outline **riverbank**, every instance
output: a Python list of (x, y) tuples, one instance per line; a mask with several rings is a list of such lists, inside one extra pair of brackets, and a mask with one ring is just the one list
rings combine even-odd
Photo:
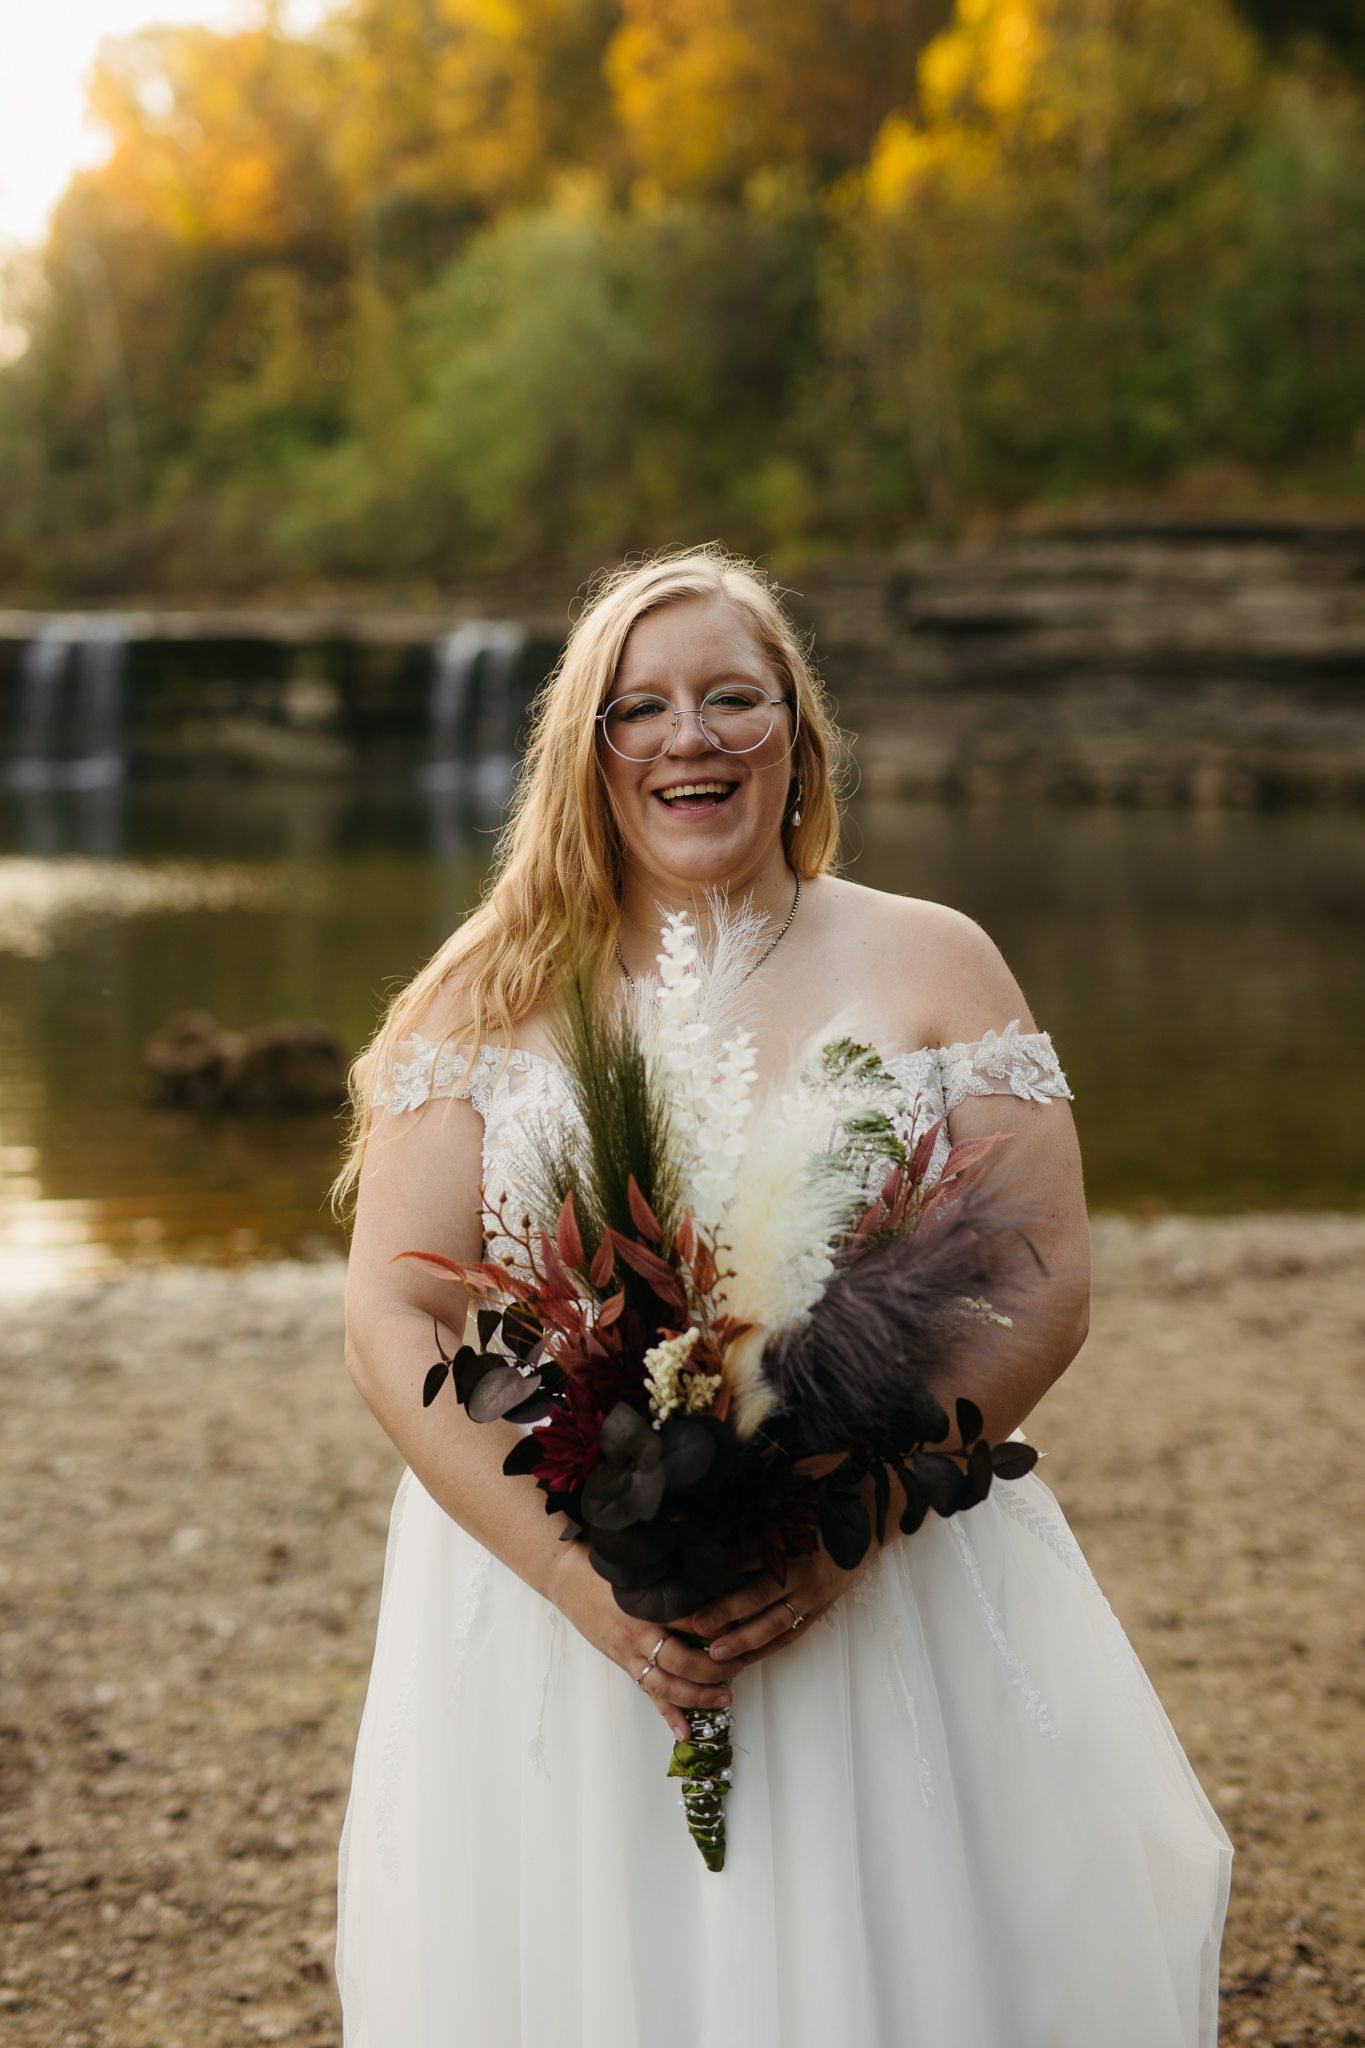
[[(398, 1462), (354, 1395), (340, 1362), (342, 1267), (292, 1262), (231, 1272), (156, 1267), (112, 1285), (41, 1295), (9, 1305), (0, 1342), (0, 1477), (12, 1540), (0, 1573), (5, 1728), (0, 1733), (4, 1940), (3, 2029), (16, 2048), (218, 2048), (255, 2041), (339, 2042), (331, 1963), (335, 1847), (373, 1634), (387, 1514)], [(1365, 1660), (1358, 1465), (1365, 1448), (1365, 1217), (1097, 1223), (1095, 1325), (1086, 1353), (1029, 1424), (1057, 1492), (1239, 1849), (1224, 1966), (1224, 2040), (1298, 2044), (1365, 2043)]]

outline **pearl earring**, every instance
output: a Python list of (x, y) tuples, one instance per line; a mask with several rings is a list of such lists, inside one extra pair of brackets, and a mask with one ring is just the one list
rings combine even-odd
[(799, 783), (796, 801), (796, 806), (793, 811), (791, 821), (794, 827), (800, 824), (802, 815), (800, 807), (803, 796), (803, 787)]

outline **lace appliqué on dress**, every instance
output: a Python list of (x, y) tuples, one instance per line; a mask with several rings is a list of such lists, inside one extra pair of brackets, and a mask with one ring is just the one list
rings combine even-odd
[(1017, 1018), (998, 1034), (990, 1029), (977, 1044), (957, 1043), (937, 1053), (945, 1110), (951, 1111), (970, 1095), (978, 1096), (1009, 1092), (1022, 1100), (1045, 1105), (1052, 1099), (1072, 1099), (1050, 1038), (1046, 1033), (1021, 1034)]
[(407, 1058), (396, 1057), (375, 1088), (371, 1104), (396, 1115), (422, 1107), (429, 1100), (467, 1098), (486, 1122), (501, 1070), (529, 1075), (535, 1055), (514, 1049), (509, 1055), (503, 1046), (482, 1045), (471, 1066), (466, 1053), (449, 1039), (439, 1045), (417, 1033), (399, 1041), (397, 1052), (408, 1052)]

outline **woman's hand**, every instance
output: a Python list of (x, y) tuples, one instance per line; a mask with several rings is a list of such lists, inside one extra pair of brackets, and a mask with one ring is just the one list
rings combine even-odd
[(729, 1687), (742, 1665), (688, 1646), (669, 1626), (632, 1620), (617, 1605), (611, 1587), (592, 1567), (583, 1544), (564, 1544), (544, 1592), (588, 1642), (622, 1668), (633, 1683), (652, 1659), (654, 1664), (641, 1687), (667, 1723), (676, 1740), (688, 1740), (691, 1731), (680, 1708), (726, 1709), (732, 1703)]
[(735, 1592), (699, 1611), (690, 1624), (697, 1633), (711, 1639), (708, 1655), (733, 1678), (733, 1672), (790, 1646), (841, 1597), (856, 1575), (835, 1565), (822, 1545), (814, 1553), (789, 1562), (785, 1587), (765, 1571), (756, 1575)]

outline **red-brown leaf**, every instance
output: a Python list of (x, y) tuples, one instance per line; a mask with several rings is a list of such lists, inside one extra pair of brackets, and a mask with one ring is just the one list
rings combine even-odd
[(599, 1329), (605, 1328), (616, 1322), (624, 1310), (626, 1298), (624, 1290), (620, 1290), (605, 1301), (598, 1310), (597, 1325)]
[(694, 1284), (701, 1295), (707, 1296), (714, 1287), (717, 1276), (715, 1261), (708, 1245), (700, 1241), (691, 1262)]
[(940, 1118), (927, 1130), (917, 1143), (909, 1164), (909, 1177), (914, 1182), (919, 1181), (927, 1170), (934, 1147), (946, 1119)]
[(817, 1454), (800, 1459), (793, 1464), (792, 1469), (795, 1473), (816, 1480), (824, 1477), (836, 1470), (845, 1462), (849, 1454), (845, 1452), (834, 1452), (823, 1454)]
[(542, 1233), (540, 1240), (541, 1261), (545, 1277), (554, 1295), (562, 1300), (572, 1300), (575, 1296), (575, 1291), (565, 1271), (552, 1241)]
[(983, 1137), (964, 1140), (954, 1144), (944, 1165), (941, 1179), (946, 1180), (983, 1159), (985, 1154), (998, 1143), (1007, 1141), (1013, 1134), (1006, 1132), (998, 1132)]
[(654, 1243), (661, 1243), (663, 1239), (663, 1230), (649, 1205), (643, 1196), (632, 1173), (628, 1176), (627, 1195), (632, 1219), (642, 1235)]
[(614, 1270), (615, 1257), (611, 1233), (608, 1229), (588, 1271), (588, 1277), (593, 1287), (600, 1290), (609, 1284)]
[(407, 1259), (411, 1259), (441, 1270), (442, 1277), (458, 1279), (463, 1282), (465, 1274), (470, 1269), (441, 1255), (417, 1251), (403, 1251), (394, 1255), (391, 1262)]
[(675, 1241), (679, 1255), (690, 1264), (693, 1259), (697, 1243), (696, 1233), (690, 1210), (684, 1209), (678, 1226)]
[(571, 1190), (565, 1197), (556, 1225), (556, 1239), (557, 1249), (564, 1266), (570, 1270), (582, 1270), (584, 1263), (584, 1248), (577, 1223), (573, 1195)]
[(659, 1298), (673, 1306), (686, 1308), (686, 1296), (673, 1271), (663, 1260), (643, 1246), (613, 1231), (609, 1233), (614, 1243), (617, 1254), (629, 1267), (646, 1280)]

